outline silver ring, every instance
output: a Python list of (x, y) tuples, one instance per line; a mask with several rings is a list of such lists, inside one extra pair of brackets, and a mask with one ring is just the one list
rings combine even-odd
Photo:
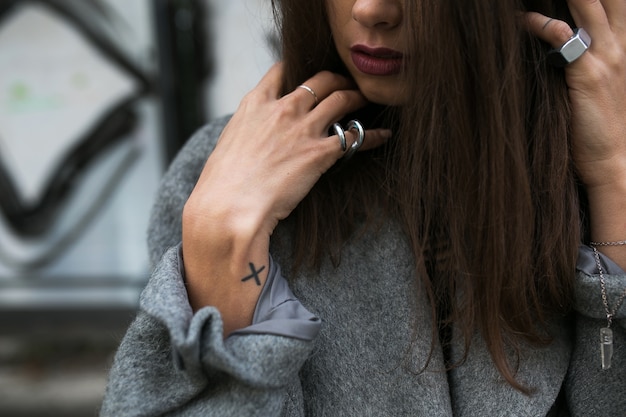
[(313, 97), (315, 101), (315, 105), (317, 105), (319, 102), (318, 97), (314, 90), (306, 85), (304, 84), (302, 84), (297, 87), (300, 88), (301, 88), (309, 92)]
[(345, 130), (349, 131), (352, 130), (356, 130), (358, 134), (356, 139), (345, 154), (344, 158), (348, 159), (353, 156), (364, 143), (365, 135), (365, 130), (362, 124), (357, 120), (351, 120), (346, 126)]
[(344, 129), (343, 129), (339, 123), (336, 123), (332, 126), (339, 139), (342, 151), (345, 152), (347, 148), (347, 142)]
[(563, 67), (573, 62), (582, 56), (591, 44), (591, 39), (587, 32), (582, 28), (576, 28), (572, 37), (559, 48), (552, 49), (548, 53), (548, 62), (555, 67)]

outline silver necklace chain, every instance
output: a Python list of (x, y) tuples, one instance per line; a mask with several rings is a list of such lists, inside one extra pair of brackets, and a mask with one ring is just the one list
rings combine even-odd
[(599, 253), (596, 246), (613, 246), (626, 245), (626, 241), (621, 241), (617, 242), (589, 242), (593, 250), (596, 264), (598, 270), (601, 289), (601, 295), (607, 319), (607, 326), (600, 329), (600, 341), (602, 370), (610, 369), (613, 352), (613, 333), (610, 327), (612, 323), (613, 318), (626, 298), (626, 289), (621, 295), (616, 302), (613, 310), (610, 309), (606, 287), (606, 283), (603, 270), (600, 259)]
[[(608, 323), (607, 327), (611, 326), (613, 317), (617, 312), (626, 297), (626, 290), (623, 292), (616, 302), (615, 306), (612, 311), (610, 309), (606, 287), (606, 284), (602, 266), (600, 261), (600, 257), (596, 246), (617, 246), (618, 241), (613, 245), (603, 244), (605, 245), (594, 245), (595, 242), (591, 242), (597, 267), (599, 272), (600, 283), (601, 289), (601, 295), (607, 318)], [(625, 240), (623, 244), (626, 244)]]

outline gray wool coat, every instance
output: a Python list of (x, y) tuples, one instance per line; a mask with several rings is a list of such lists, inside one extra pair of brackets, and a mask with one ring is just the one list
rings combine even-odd
[[(154, 271), (140, 299), (140, 310), (115, 355), (100, 416), (290, 416), (626, 416), (626, 306), (622, 306), (612, 327), (615, 333), (613, 367), (603, 371), (600, 366), (599, 329), (607, 324), (591, 249), (582, 246), (576, 280), (576, 312), (569, 318), (553, 324), (554, 341), (546, 348), (526, 347), (519, 359), (518, 379), (534, 390), (526, 396), (505, 383), (494, 366), (482, 339), (476, 336), (466, 361), (460, 366), (445, 372), (442, 349), (437, 339), (428, 362), (433, 334), (427, 298), (416, 282), (409, 248), (402, 230), (392, 222), (347, 244), (338, 267), (323, 263), (320, 273), (282, 278), (279, 265), (290, 271), (289, 235), (280, 224), (272, 239), (273, 275), (278, 285), (288, 282), (290, 290), (268, 294), (265, 312), (255, 312), (255, 324), (272, 328), (292, 327), (296, 333), (289, 337), (276, 332), (245, 331), (223, 339), (220, 313), (211, 306), (192, 313), (185, 289), (180, 250), (182, 208), (227, 119), (208, 124), (191, 139), (172, 164), (164, 178), (154, 210), (148, 237)], [(615, 301), (626, 287), (626, 277), (620, 268), (604, 257), (610, 300)], [(453, 330), (451, 356), (458, 359), (464, 350)], [(297, 335), (297, 329), (309, 330)]]

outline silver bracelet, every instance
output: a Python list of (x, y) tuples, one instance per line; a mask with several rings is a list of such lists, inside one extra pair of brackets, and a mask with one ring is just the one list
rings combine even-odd
[(621, 240), (623, 241), (614, 241), (600, 242), (596, 242), (590, 241), (589, 244), (591, 246), (619, 246), (626, 245), (626, 240)]

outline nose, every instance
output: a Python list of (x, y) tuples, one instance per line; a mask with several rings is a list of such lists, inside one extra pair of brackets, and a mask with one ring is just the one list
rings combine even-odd
[(375, 28), (388, 30), (399, 26), (402, 20), (402, 6), (399, 0), (356, 0), (353, 5), (352, 12), (352, 18), (360, 24), (369, 28)]

